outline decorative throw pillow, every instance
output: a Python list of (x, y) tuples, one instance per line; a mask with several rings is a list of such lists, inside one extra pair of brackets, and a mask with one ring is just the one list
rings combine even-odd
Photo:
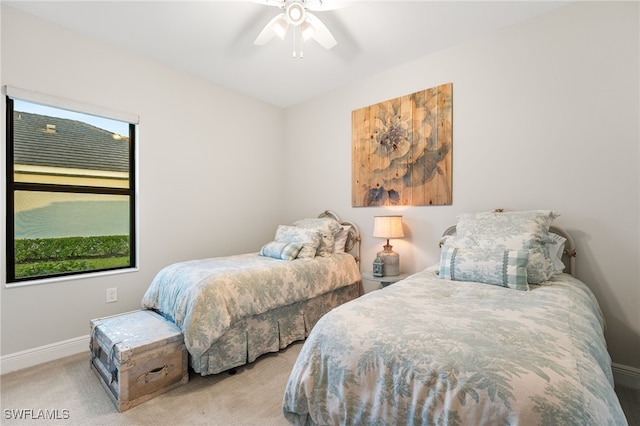
[(534, 210), (530, 211), (518, 211), (484, 212), (459, 215), (456, 227), (456, 235), (465, 237), (469, 236), (506, 237), (518, 236), (524, 239), (541, 243), (549, 243), (553, 242), (549, 235), (549, 228), (553, 220), (559, 216), (558, 213), (548, 210)]
[(334, 248), (333, 253), (344, 253), (346, 250), (346, 245), (351, 227), (350, 225), (342, 225), (339, 233), (335, 237)]
[(321, 218), (307, 218), (298, 220), (294, 222), (294, 226), (306, 229), (312, 229), (318, 231), (321, 236), (321, 240), (317, 250), (316, 255), (325, 257), (330, 256), (333, 252), (335, 241), (335, 235), (339, 233), (341, 229), (340, 223), (334, 219), (329, 217), (325, 217)]
[(456, 227), (456, 236), (449, 238), (449, 244), (462, 248), (477, 248), (507, 250), (529, 250), (529, 263), (527, 269), (528, 282), (536, 284), (547, 280), (556, 272), (549, 251), (549, 244), (555, 243), (548, 230), (551, 223), (559, 214), (546, 210), (529, 211), (487, 212), (459, 215)]
[(470, 248), (459, 248), (451, 246), (444, 246), (441, 252), (441, 257), (439, 275), (440, 279), (447, 279), (457, 281), (471, 281), (495, 285), (523, 291), (529, 290), (527, 275), (527, 266), (529, 258), (529, 250), (501, 250)]
[(296, 243), (292, 243), (272, 241), (263, 246), (260, 251), (260, 255), (277, 259), (286, 260), (294, 260), (302, 248), (302, 244)]
[(279, 225), (276, 232), (275, 239), (276, 242), (296, 243), (302, 244), (302, 247), (297, 256), (297, 258), (314, 258), (318, 247), (320, 243), (321, 237), (318, 231), (313, 229), (306, 229), (294, 226), (284, 225)]
[(472, 237), (467, 238), (456, 236), (446, 236), (441, 239), (442, 246), (449, 246), (457, 248), (472, 249), (499, 250), (527, 250), (529, 254), (527, 268), (527, 276), (529, 284), (537, 284), (546, 280), (553, 275), (553, 265), (547, 253), (545, 254), (545, 246), (538, 246), (534, 248), (529, 248), (530, 244), (517, 237), (511, 241), (492, 238), (488, 239), (484, 238)]

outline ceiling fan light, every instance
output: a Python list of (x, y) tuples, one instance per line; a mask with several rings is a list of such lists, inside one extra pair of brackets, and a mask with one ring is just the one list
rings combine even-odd
[(304, 42), (308, 40), (313, 36), (315, 32), (315, 28), (307, 21), (306, 20), (300, 24), (299, 27), (300, 33)]
[(314, 28), (314, 32), (312, 36), (313, 39), (326, 49), (330, 49), (335, 46), (337, 42), (331, 33), (323, 22), (319, 20), (316, 16), (311, 13), (307, 13), (307, 20), (312, 27)]
[(287, 32), (289, 24), (284, 16), (280, 16), (276, 21), (274, 21), (272, 28), (274, 32), (280, 39), (284, 39), (285, 36)]
[[(289, 25), (294, 25), (294, 57), (297, 57), (296, 46), (296, 39), (300, 42), (304, 42), (312, 38), (319, 44), (326, 49), (330, 49), (338, 43), (326, 26), (312, 13), (307, 11), (307, 6), (315, 7), (316, 2), (322, 5), (322, 0), (261, 0), (267, 2), (271, 1), (276, 2), (279, 8), (284, 9), (280, 14), (272, 18), (262, 30), (254, 42), (255, 45), (261, 46), (267, 43), (276, 35), (281, 39), (285, 39)], [(302, 57), (301, 49), (298, 54)]]

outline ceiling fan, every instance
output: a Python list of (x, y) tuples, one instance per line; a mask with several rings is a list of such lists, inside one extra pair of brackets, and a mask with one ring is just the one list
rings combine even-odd
[[(293, 51), (293, 57), (303, 57), (302, 47), (302, 43), (312, 38), (326, 49), (330, 49), (336, 45), (337, 41), (323, 22), (309, 11), (321, 11), (330, 10), (322, 0), (253, 0), (259, 3), (277, 7), (283, 11), (269, 21), (256, 38), (253, 44), (261, 46), (268, 42), (275, 36), (284, 39), (290, 25), (294, 27), (293, 39), (294, 46)], [(296, 46), (299, 40), (299, 47)]]

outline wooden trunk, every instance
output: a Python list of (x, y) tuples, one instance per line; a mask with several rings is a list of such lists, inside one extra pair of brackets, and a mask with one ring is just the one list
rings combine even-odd
[(118, 410), (122, 412), (156, 396), (188, 382), (188, 356), (181, 331), (176, 325), (151, 310), (144, 310), (91, 320), (91, 366)]

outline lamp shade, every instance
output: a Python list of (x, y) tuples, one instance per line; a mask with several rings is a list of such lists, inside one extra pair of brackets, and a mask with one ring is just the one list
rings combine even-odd
[(400, 238), (404, 237), (402, 218), (399, 214), (395, 216), (374, 216), (374, 224), (373, 237), (390, 239), (395, 238)]

